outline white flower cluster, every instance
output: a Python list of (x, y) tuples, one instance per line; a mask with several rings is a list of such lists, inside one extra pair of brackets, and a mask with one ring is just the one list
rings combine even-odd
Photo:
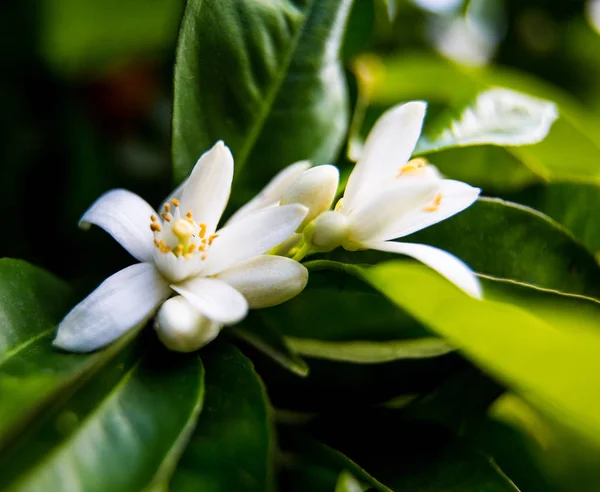
[(308, 272), (300, 262), (307, 254), (330, 251), (340, 246), (348, 250), (373, 249), (410, 256), (433, 268), (473, 297), (481, 297), (480, 286), (473, 272), (456, 257), (432, 246), (394, 241), (445, 219), (465, 209), (477, 199), (480, 190), (460, 182), (442, 178), (435, 168), (422, 159), (409, 160), (421, 132), (426, 106), (423, 102), (411, 102), (391, 109), (379, 119), (366, 141), (363, 153), (348, 180), (343, 196), (331, 211), (338, 190), (339, 171), (332, 165), (311, 166), (309, 162), (298, 162), (281, 171), (261, 193), (234, 214), (221, 229), (217, 228), (229, 198), (233, 176), (234, 161), (229, 149), (221, 141), (201, 156), (188, 179), (157, 212), (139, 196), (124, 190), (113, 190), (100, 197), (81, 218), (80, 225), (87, 228), (93, 223), (108, 232), (139, 262), (112, 275), (68, 314), (60, 324), (54, 345), (73, 352), (89, 352), (104, 346), (155, 316), (154, 326), (160, 339), (169, 349), (185, 352), (194, 351), (212, 341), (224, 326), (237, 323), (245, 317), (249, 308), (263, 308), (285, 302), (302, 291), (308, 281)]

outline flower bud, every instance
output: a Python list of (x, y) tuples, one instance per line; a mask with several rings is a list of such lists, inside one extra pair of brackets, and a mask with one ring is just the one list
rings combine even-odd
[(347, 217), (342, 213), (335, 211), (328, 211), (318, 216), (304, 231), (304, 237), (306, 242), (312, 245), (314, 250), (320, 252), (328, 252), (345, 243), (347, 240), (349, 225)]
[(181, 296), (175, 296), (164, 302), (156, 315), (154, 326), (160, 340), (170, 350), (181, 352), (192, 352), (211, 342), (220, 332), (221, 325), (212, 321), (204, 316), (195, 309)]
[(285, 193), (280, 203), (281, 205), (293, 203), (298, 203), (307, 207), (309, 211), (304, 220), (299, 227), (297, 231), (302, 231), (306, 225), (310, 223), (317, 216), (330, 209), (337, 190), (339, 179), (339, 171), (335, 166), (329, 165), (320, 165), (304, 171)]

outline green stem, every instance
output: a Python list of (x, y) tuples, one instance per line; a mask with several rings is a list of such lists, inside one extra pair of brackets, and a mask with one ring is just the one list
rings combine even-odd
[(308, 243), (304, 243), (297, 251), (293, 256), (292, 259), (299, 262), (306, 256), (311, 253), (312, 253), (312, 249), (310, 244)]

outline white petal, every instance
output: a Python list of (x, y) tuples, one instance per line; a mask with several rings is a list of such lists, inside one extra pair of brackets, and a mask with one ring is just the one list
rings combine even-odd
[(462, 261), (455, 256), (443, 250), (427, 245), (397, 242), (372, 242), (362, 244), (367, 248), (381, 251), (406, 255), (411, 257), (427, 265), (449, 280), (472, 297), (482, 299), (482, 292), (480, 284), (473, 271)]
[(221, 325), (207, 318), (197, 310), (182, 296), (174, 296), (163, 303), (155, 317), (155, 329), (160, 340), (168, 349), (180, 352), (192, 352), (206, 345), (217, 337), (220, 332)]
[(278, 204), (287, 190), (298, 178), (303, 172), (310, 168), (310, 161), (300, 161), (288, 166), (277, 174), (267, 185), (262, 191), (230, 217), (226, 225), (228, 225), (241, 219), (256, 211), (273, 206)]
[(202, 271), (205, 276), (216, 274), (245, 260), (264, 253), (277, 246), (287, 239), (294, 233), (308, 212), (307, 208), (301, 205), (294, 204), (269, 208), (254, 213), (218, 231), (218, 236), (208, 250), (206, 262)]
[(228, 202), (232, 184), (234, 164), (232, 154), (222, 141), (219, 141), (208, 151), (200, 157), (187, 181), (182, 193), (180, 202), (181, 212), (184, 216), (190, 210), (196, 222), (206, 224), (209, 233), (213, 233)]
[(442, 221), (462, 211), (467, 208), (475, 202), (479, 196), (480, 190), (462, 182), (451, 180), (442, 180), (438, 182), (441, 200), (434, 211), (430, 206), (414, 208), (412, 212), (401, 216), (399, 215), (395, 221), (391, 221), (386, 228), (378, 238), (382, 240), (389, 240), (403, 237)]
[(379, 118), (367, 138), (362, 155), (351, 174), (344, 195), (344, 209), (350, 211), (361, 202), (363, 195), (370, 193), (376, 193), (380, 184), (393, 181), (399, 170), (410, 158), (421, 132), (427, 104), (418, 100), (391, 108)]
[(157, 215), (153, 208), (139, 196), (129, 191), (121, 189), (116, 189), (103, 194), (84, 214), (80, 220), (79, 224), (81, 228), (88, 229), (92, 223), (102, 228), (116, 240), (133, 256), (141, 262), (151, 261), (154, 247), (153, 242), (153, 234), (150, 229), (151, 215)]
[(146, 321), (160, 304), (172, 291), (155, 268), (150, 263), (139, 263), (126, 268), (116, 273), (107, 279), (87, 297), (70, 311), (59, 325), (57, 335), (53, 343), (57, 347), (74, 352), (89, 352), (105, 346), (119, 337), (129, 330)]
[(250, 308), (264, 308), (282, 303), (294, 297), (304, 289), (308, 280), (308, 270), (298, 262), (286, 257), (267, 255), (261, 255), (246, 261), (221, 273), (216, 277), (226, 282), (245, 296)]
[(416, 211), (420, 211), (433, 201), (438, 193), (440, 180), (423, 180), (416, 178), (411, 179), (405, 178), (385, 187), (378, 193), (365, 199), (361, 205), (348, 215), (351, 224), (349, 236), (351, 240), (359, 243), (369, 240), (386, 240), (389, 228), (404, 217), (411, 217)]
[(196, 309), (202, 314), (211, 320), (219, 323), (228, 324), (237, 323), (246, 316), (248, 309), (248, 305), (243, 295), (224, 281), (212, 278), (197, 277), (175, 285), (170, 286), (183, 297)]
[(330, 209), (337, 191), (339, 180), (339, 171), (334, 165), (320, 165), (307, 170), (290, 186), (284, 195), (281, 200), (281, 205), (296, 203), (302, 204), (307, 207), (309, 211), (299, 228), (302, 229), (311, 221), (320, 214)]

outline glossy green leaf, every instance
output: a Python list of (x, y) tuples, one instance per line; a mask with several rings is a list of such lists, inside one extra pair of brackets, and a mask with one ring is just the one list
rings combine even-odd
[(202, 356), (206, 369), (206, 398), (205, 407), (194, 433), (180, 461), (170, 485), (172, 492), (191, 491), (215, 492), (220, 491), (261, 492), (273, 490), (273, 456), (274, 448), (271, 412), (264, 387), (254, 370), (251, 362), (232, 346), (215, 344), (202, 351)]
[(57, 393), (67, 391), (80, 380), (89, 377), (118, 352), (126, 341), (118, 342), (105, 350), (89, 355), (62, 353), (51, 346), (57, 324), (71, 306), (73, 298), (70, 288), (62, 281), (41, 269), (19, 260), (0, 259), (0, 448), (43, 409)]
[[(501, 200), (484, 198), (477, 201), (473, 206), (449, 219), (409, 236), (406, 241), (429, 244), (451, 252), (464, 261), (478, 273), (521, 282), (549, 289), (596, 298), (600, 298), (600, 268), (590, 253), (561, 226), (546, 216), (529, 208)], [(398, 256), (370, 251), (358, 253), (349, 253), (339, 249), (328, 256), (332, 259), (354, 263), (371, 263)]]
[(246, 319), (232, 330), (235, 335), (267, 355), (287, 369), (300, 376), (306, 376), (309, 370), (307, 365), (289, 345), (279, 331), (271, 326), (256, 312), (250, 312)]
[(339, 60), (339, 50), (352, 0), (249, 1), (189, 0), (181, 28), (175, 71), (173, 130), (173, 160), (176, 179), (180, 181), (188, 174), (200, 154), (221, 138), (232, 149), (239, 179), (242, 170), (245, 184), (257, 190), (279, 169), (297, 160), (309, 158), (321, 163), (331, 161), (339, 150), (346, 128), (348, 116), (345, 80)]
[(515, 194), (507, 195), (510, 200), (527, 205), (546, 214), (565, 227), (595, 255), (596, 259), (600, 262), (600, 223), (590, 211), (600, 209), (600, 185), (592, 183), (549, 183), (532, 187)]
[(136, 344), (132, 349), (123, 352), (115, 362), (97, 374), (77, 392), (59, 404), (37, 421), (28, 434), (0, 456), (3, 473), (0, 478), (2, 490), (13, 491), (48, 490), (104, 490), (125, 491), (138, 490), (165, 481), (170, 475), (196, 422), (201, 409), (204, 394), (203, 369), (199, 357), (168, 353), (161, 347), (151, 348), (142, 344)]
[[(370, 98), (374, 104), (386, 106), (413, 99), (422, 99), (443, 104), (455, 109), (463, 108), (465, 101), (473, 99), (477, 93), (488, 88), (500, 86), (553, 101), (558, 104), (560, 116), (553, 126), (547, 138), (538, 144), (519, 147), (507, 147), (506, 151), (543, 180), (584, 180), (597, 183), (600, 179), (600, 125), (595, 117), (568, 95), (534, 78), (505, 69), (469, 68), (427, 55), (418, 54), (409, 57), (403, 53), (401, 57), (381, 59), (383, 69), (374, 70), (374, 82)], [(499, 175), (495, 186), (502, 187), (503, 181)], [(439, 123), (427, 121), (425, 125), (432, 124), (435, 128)], [(463, 162), (456, 160), (455, 167), (461, 167)], [(477, 179), (466, 179), (473, 184), (478, 184)], [(512, 179), (507, 171), (506, 178)], [(438, 82), (444, 80), (443, 85)]]
[(431, 330), (445, 338), (487, 372), (497, 378), (534, 405), (576, 432), (600, 444), (600, 391), (594, 389), (593, 377), (600, 369), (600, 337), (598, 332), (563, 330), (515, 306), (489, 300), (478, 301), (467, 296), (436, 273), (418, 264), (399, 261), (393, 261), (370, 267), (325, 263), (321, 265), (341, 269), (364, 280), (388, 297), (399, 306), (426, 324)]
[(473, 102), (465, 107), (458, 118), (436, 123), (443, 129), (439, 134), (421, 136), (414, 154), (427, 154), (448, 148), (479, 145), (516, 146), (537, 143), (545, 138), (558, 115), (557, 109), (554, 103), (502, 88), (494, 88), (479, 93)]
[(340, 475), (337, 484), (336, 482), (335, 492), (361, 492), (366, 490), (354, 476), (350, 473), (344, 470)]
[(493, 422), (508, 426), (514, 432), (518, 432), (525, 441), (523, 446), (530, 452), (537, 464), (543, 472), (542, 476), (554, 483), (561, 490), (575, 490), (583, 492), (594, 492), (600, 485), (600, 472), (597, 465), (600, 447), (581, 437), (574, 434), (561, 423), (543, 413), (515, 395), (510, 393), (502, 396), (490, 409), (490, 416)]

